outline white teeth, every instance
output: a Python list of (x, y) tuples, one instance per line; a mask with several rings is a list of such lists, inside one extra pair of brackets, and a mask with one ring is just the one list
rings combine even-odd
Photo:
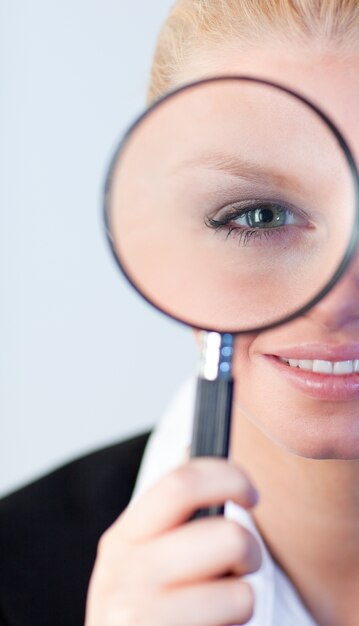
[(298, 365), (299, 368), (301, 369), (308, 370), (312, 370), (313, 368), (313, 361), (309, 360), (299, 360)]
[(314, 372), (317, 373), (337, 375), (340, 376), (354, 373), (359, 373), (359, 359), (333, 362), (317, 359), (313, 360), (303, 359), (294, 359), (280, 358), (281, 361), (292, 367)]
[(314, 360), (313, 363), (313, 372), (331, 374), (333, 373), (333, 365), (331, 362), (322, 360)]
[[(300, 360), (294, 359), (289, 359), (289, 365), (292, 367), (298, 367), (299, 361)], [(359, 363), (359, 360), (358, 361)]]
[(333, 372), (336, 376), (337, 375), (349, 374), (353, 372), (353, 361), (344, 361), (340, 362), (335, 362), (333, 365)]

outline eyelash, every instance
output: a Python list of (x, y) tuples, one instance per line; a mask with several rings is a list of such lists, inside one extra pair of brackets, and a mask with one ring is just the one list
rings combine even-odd
[(246, 214), (258, 208), (265, 206), (275, 207), (293, 213), (288, 207), (275, 202), (265, 201), (261, 200), (248, 203), (241, 207), (232, 207), (232, 211), (227, 212), (222, 218), (218, 219), (206, 216), (205, 221), (206, 226), (218, 232), (227, 230), (226, 240), (231, 236), (236, 236), (239, 240), (239, 245), (246, 246), (253, 237), (260, 240), (264, 237), (268, 240), (272, 236), (283, 236), (287, 231), (287, 226), (283, 226), (265, 229), (247, 227), (235, 225), (236, 226), (229, 226), (231, 221)]

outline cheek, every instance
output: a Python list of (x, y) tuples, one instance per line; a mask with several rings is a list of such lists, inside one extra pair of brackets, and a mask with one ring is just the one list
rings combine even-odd
[(266, 432), (271, 438), (282, 437), (282, 433), (286, 420), (287, 408), (292, 405), (293, 401), (290, 390), (280, 387), (263, 356), (251, 348), (255, 338), (254, 336), (249, 337), (244, 336), (236, 338), (233, 366), (233, 375), (235, 382), (234, 419), (239, 415), (248, 418)]
[(347, 403), (325, 403), (305, 397), (292, 388), (280, 378), (262, 355), (252, 349), (253, 337), (238, 337), (236, 341), (233, 371), (235, 382), (235, 391), (232, 424), (236, 425), (232, 430), (239, 439), (248, 428), (265, 436), (268, 444), (274, 443), (285, 450), (303, 457), (319, 459), (359, 459), (359, 407), (357, 402)]

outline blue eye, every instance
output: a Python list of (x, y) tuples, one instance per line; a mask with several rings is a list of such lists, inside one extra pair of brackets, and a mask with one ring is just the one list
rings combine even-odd
[(235, 219), (232, 218), (232, 222), (241, 226), (247, 226), (253, 228), (258, 228), (262, 229), (267, 228), (277, 228), (286, 225), (295, 223), (295, 217), (293, 213), (287, 209), (279, 206), (271, 205), (265, 205), (258, 208), (248, 210), (244, 212)]
[(231, 205), (221, 210), (216, 217), (207, 217), (204, 222), (209, 228), (226, 233), (226, 239), (230, 236), (238, 236), (240, 244), (247, 245), (250, 239), (260, 239), (265, 236), (267, 240), (270, 236), (278, 236), (284, 233), (288, 226), (309, 226), (308, 218), (302, 211), (293, 209), (277, 202), (271, 201), (256, 200), (254, 201), (244, 201), (235, 205)]

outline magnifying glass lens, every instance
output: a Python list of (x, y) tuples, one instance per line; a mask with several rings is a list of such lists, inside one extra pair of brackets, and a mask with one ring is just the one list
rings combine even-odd
[(274, 86), (248, 80), (224, 79), (191, 86), (159, 103), (145, 115), (128, 136), (114, 164), (108, 195), (108, 222), (114, 249), (123, 269), (139, 291), (149, 300), (168, 314), (193, 326), (225, 332), (240, 332), (269, 325), (294, 314), (315, 298), (331, 281), (346, 254), (352, 238), (355, 215), (355, 187), (347, 156), (331, 127), (317, 111), (295, 95)]
[(190, 86), (161, 101), (146, 113), (127, 136), (113, 163), (107, 190), (107, 220), (113, 249), (125, 274), (146, 299), (171, 316), (195, 327), (233, 333), (263, 328), (294, 315), (312, 302), (326, 289), (342, 266), (352, 244), (356, 215), (356, 189), (348, 156), (337, 135), (321, 114), (298, 96), (279, 87), (252, 80), (231, 78), (208, 81)]

